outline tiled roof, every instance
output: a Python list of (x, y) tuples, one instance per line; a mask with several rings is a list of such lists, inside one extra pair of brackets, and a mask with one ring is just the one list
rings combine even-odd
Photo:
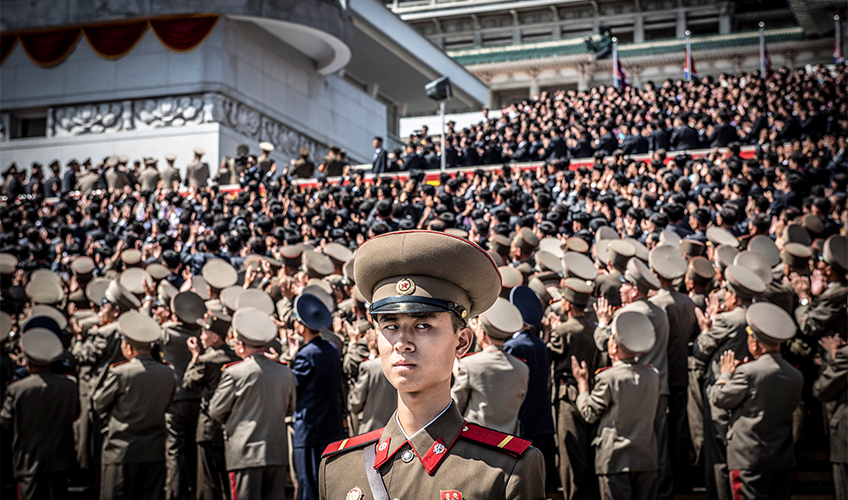
[[(590, 53), (581, 37), (553, 41), (484, 48), (451, 51), (447, 54), (460, 64), (467, 66), (524, 60), (541, 59)], [(695, 36), (691, 40), (693, 54), (700, 51), (759, 45), (759, 36), (757, 31), (723, 35)], [(622, 60), (632, 57), (659, 55), (678, 52), (682, 55), (684, 51), (685, 39), (668, 39), (641, 43), (619, 44), (619, 53)], [(801, 41), (807, 39), (801, 27), (770, 30), (765, 31), (766, 44)]]

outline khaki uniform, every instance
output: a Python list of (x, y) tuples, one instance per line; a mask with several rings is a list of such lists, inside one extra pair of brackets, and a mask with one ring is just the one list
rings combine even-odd
[(152, 191), (156, 189), (161, 178), (161, 175), (155, 166), (149, 166), (144, 168), (139, 175), (140, 189), (143, 190), (148, 190)]
[(226, 497), (229, 491), (229, 483), (225, 461), (223, 428), (220, 423), (211, 418), (208, 413), (208, 405), (220, 380), (223, 366), (239, 359), (226, 344), (216, 348), (209, 348), (199, 356), (196, 362), (189, 363), (182, 380), (183, 387), (189, 391), (200, 390), (202, 395), (195, 439), (197, 444), (198, 463), (197, 474), (197, 500), (218, 500)]
[(221, 167), (216, 173), (215, 177), (213, 178), (213, 182), (219, 186), (228, 185), (233, 183), (233, 175), (231, 170), (227, 167)]
[(197, 161), (195, 161), (186, 166), (186, 184), (189, 188), (196, 187), (205, 187), (210, 176), (208, 164)]
[(315, 167), (314, 163), (300, 156), (294, 163), (291, 167), (290, 176), (297, 178), (310, 178), (314, 177)]
[(800, 372), (783, 359), (779, 354), (766, 354), (753, 361), (740, 365), (732, 375), (722, 374), (715, 385), (707, 390), (711, 405), (732, 411), (733, 415), (727, 436), (727, 466), (730, 471), (730, 480), (733, 493), (744, 498), (767, 499), (789, 498), (791, 475), (791, 468), (795, 465), (792, 437), (792, 414), (800, 401), (803, 378)]
[(596, 437), (591, 441), (595, 450), (595, 471), (597, 475), (603, 500), (624, 498), (643, 499), (653, 498), (658, 467), (657, 452), (657, 443), (655, 431), (661, 384), (657, 370), (630, 359), (615, 362), (612, 367), (601, 370), (595, 377), (595, 384), (591, 392), (579, 393), (577, 400), (577, 405), (582, 416), (588, 423), (598, 422)]
[(592, 474), (589, 462), (589, 426), (581, 416), (576, 404), (578, 393), (577, 383), (571, 372), (571, 356), (576, 357), (579, 363), (585, 361), (590, 374), (594, 372), (598, 353), (593, 340), (593, 334), (596, 324), (585, 316), (570, 319), (553, 329), (548, 346), (554, 368), (554, 375), (557, 386), (557, 443), (559, 455), (559, 468), (564, 499), (590, 498)]
[(131, 180), (127, 172), (122, 170), (117, 169), (117, 167), (111, 167), (106, 172), (105, 177), (107, 184), (108, 191), (122, 190), (125, 186), (131, 186)]
[(381, 360), (377, 358), (372, 360), (365, 360), (359, 366), (358, 370), (359, 374), (353, 387), (349, 393), (347, 401), (348, 409), (354, 418), (359, 413), (359, 432), (364, 434), (385, 426), (397, 408), (398, 395), (396, 390), (388, 381), (382, 370)]
[(344, 167), (344, 163), (333, 155), (329, 155), (323, 158), (322, 164), (324, 165), (324, 170), (323, 172), (326, 177), (337, 177), (342, 175)]
[(362, 362), (368, 359), (370, 353), (367, 342), (367, 339), (363, 336), (354, 343), (349, 342), (346, 346), (342, 362), (343, 369), (343, 373), (348, 381), (352, 382), (358, 379), (359, 373), (359, 367)]
[(524, 362), (494, 346), (488, 346), (480, 352), (465, 356), (458, 362), (454, 381), (451, 391), (451, 397), (456, 403), (457, 408), (467, 421), (502, 432), (515, 433), (518, 428), (518, 413), (526, 395), (529, 379), (529, 369)]
[(79, 191), (83, 197), (87, 197), (94, 191), (100, 188), (100, 177), (94, 172), (89, 170), (77, 179), (75, 189)]
[(263, 173), (263, 175), (268, 173), (271, 169), (274, 162), (270, 157), (262, 155), (257, 160), (257, 166)]
[(225, 366), (220, 381), (209, 403), (208, 412), (209, 416), (224, 425), (226, 467), (230, 474), (230, 482), (235, 498), (266, 498), (268, 492), (278, 493), (284, 490), (286, 479), (286, 466), (289, 460), (287, 428), (283, 421), (294, 413), (296, 393), (294, 374), (288, 366), (271, 360), (261, 353)]
[(182, 182), (181, 175), (179, 171), (170, 165), (168, 165), (162, 170), (161, 177), (164, 185), (163, 189), (166, 191), (172, 191), (174, 181), (178, 184)]
[(164, 498), (166, 473), (165, 468), (165, 442), (166, 438), (165, 413), (171, 403), (176, 387), (175, 373), (170, 365), (156, 361), (148, 354), (142, 354), (128, 361), (111, 365), (103, 384), (93, 395), (92, 402), (95, 411), (108, 414), (102, 455), (103, 471), (100, 499), (144, 498), (149, 499)]
[(824, 362), (821, 373), (813, 386), (813, 395), (824, 402), (825, 409), (828, 422), (828, 432), (830, 443), (830, 459), (832, 463), (834, 484), (837, 500), (848, 500), (848, 345), (842, 345), (832, 357), (829, 352), (825, 353)]
[(545, 497), (543, 455), (527, 441), (465, 422), (455, 403), (451, 405), (429, 425), (407, 440), (394, 415), (385, 428), (332, 444), (325, 450), (320, 466), (319, 499), (355, 498), (347, 495), (351, 492), (361, 492), (361, 496), (354, 497), (369, 500), (376, 498), (369, 486), (368, 470), (376, 472), (376, 481), (384, 486), (390, 498), (407, 498), (412, 499), (441, 498), (506, 499), (539, 500)]
[(846, 307), (848, 307), (848, 282), (842, 280), (830, 284), (825, 291), (805, 305), (800, 305), (795, 311), (795, 316), (801, 333), (811, 339), (817, 339), (821, 337), (838, 333), (843, 336), (848, 329), (848, 316), (846, 316)]
[(73, 427), (79, 411), (79, 400), (76, 383), (73, 378), (46, 372), (31, 375), (8, 385), (0, 416), (0, 425), (13, 431), (11, 452), (14, 476), (18, 482), (18, 498), (28, 499), (47, 498), (67, 498), (67, 473), (76, 468)]

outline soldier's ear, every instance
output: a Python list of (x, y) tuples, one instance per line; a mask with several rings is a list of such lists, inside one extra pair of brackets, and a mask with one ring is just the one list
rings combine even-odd
[(455, 353), (455, 357), (460, 358), (468, 352), (472, 345), (473, 333), (471, 329), (466, 326), (459, 330), (458, 334), (458, 340), (456, 349)]

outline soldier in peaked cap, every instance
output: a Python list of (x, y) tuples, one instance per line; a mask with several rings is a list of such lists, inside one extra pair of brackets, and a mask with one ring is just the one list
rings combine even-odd
[(597, 438), (592, 442), (595, 449), (595, 472), (598, 476), (601, 496), (604, 500), (625, 498), (642, 499), (655, 499), (658, 464), (658, 444), (654, 431), (658, 427), (661, 381), (656, 369), (636, 361), (636, 356), (651, 352), (656, 342), (651, 321), (642, 313), (626, 311), (613, 318), (606, 348), (613, 365), (596, 373), (593, 387), (590, 392), (588, 365), (572, 357), (572, 371), (579, 387), (577, 406), (583, 418), (589, 423), (598, 422)]
[(294, 413), (296, 392), (294, 375), (289, 367), (266, 356), (264, 352), (266, 345), (277, 337), (277, 327), (268, 315), (254, 308), (247, 307), (237, 310), (233, 316), (232, 329), (236, 355), (242, 360), (224, 365), (220, 380), (209, 403), (208, 415), (222, 424), (227, 437), (225, 441), (226, 470), (229, 471), (233, 498), (269, 498), (285, 489), (286, 467), (289, 458), (287, 432), (282, 420)]
[(286, 276), (295, 276), (300, 269), (302, 263), (303, 249), (301, 245), (288, 245), (280, 248), (280, 253), (283, 263), (283, 270)]
[(522, 499), (545, 498), (543, 456), (526, 440), (466, 422), (450, 397), (450, 379), (455, 360), (470, 349), (472, 332), (466, 325), (466, 320), (487, 311), (497, 299), (502, 284), (496, 267), (486, 252), (471, 242), (442, 233), (423, 231), (389, 233), (373, 238), (361, 246), (357, 253), (355, 270), (357, 285), (370, 304), (370, 312), (379, 330), (378, 343), (384, 373), (398, 392), (398, 410), (385, 428), (327, 446), (321, 465), (320, 498), (424, 498), (428, 497)]
[(174, 153), (166, 153), (165, 157), (167, 165), (163, 170), (161, 176), (163, 183), (163, 187), (164, 191), (169, 192), (174, 190), (174, 182), (179, 185), (182, 181), (180, 172), (174, 167), (174, 163), (177, 157)]
[(523, 284), (524, 278), (520, 271), (511, 266), (504, 266), (498, 268), (500, 274), (502, 279), (502, 287), (500, 295), (503, 298), (508, 299), (510, 293), (513, 288)]
[(157, 187), (161, 179), (161, 175), (157, 168), (157, 160), (154, 158), (149, 158), (144, 160), (144, 167), (139, 175), (139, 179), (141, 190), (145, 190), (154, 191)]
[(329, 257), (320, 253), (312, 251), (304, 251), (302, 257), (302, 263), (303, 269), (310, 278), (321, 279), (334, 273), (335, 266)]
[(261, 142), (260, 145), (261, 154), (257, 161), (257, 166), (262, 170), (263, 174), (267, 174), (271, 169), (273, 165), (274, 161), (270, 158), (270, 154), (275, 149), (273, 144), (269, 142)]
[[(687, 414), (689, 423), (689, 430), (696, 456), (700, 456), (704, 440), (704, 409), (702, 388), (706, 363), (693, 355), (689, 347), (687, 362), (689, 383), (688, 384)], [(715, 274), (715, 269), (705, 257), (694, 257), (689, 261), (684, 279), (690, 297), (697, 308), (705, 313), (707, 306), (706, 300)]]
[(482, 314), (472, 326), (482, 351), (466, 355), (457, 363), (451, 396), (466, 421), (512, 434), (518, 434), (519, 410), (528, 391), (529, 369), (524, 362), (504, 350), (504, 342), (523, 328), (524, 322), (518, 308), (505, 299), (499, 297), (494, 305)]
[(497, 253), (502, 256), (505, 260), (509, 259), (511, 244), (511, 240), (506, 236), (498, 234), (494, 234), (491, 239), (489, 243), (489, 248)]
[(92, 397), (92, 405), (96, 412), (107, 415), (106, 431), (102, 450), (103, 478), (100, 499), (148, 498), (164, 499), (166, 472), (166, 438), (165, 413), (171, 403), (177, 385), (173, 367), (154, 358), (150, 355), (152, 344), (160, 338), (160, 326), (148, 316), (135, 310), (121, 314), (118, 323), (121, 335), (121, 350), (126, 361), (113, 364), (109, 367), (105, 380)]
[(196, 320), (203, 329), (198, 342), (197, 337), (189, 337), (185, 342), (192, 356), (181, 382), (186, 390), (201, 390), (201, 403), (195, 438), (197, 445), (198, 466), (197, 471), (197, 500), (218, 500), (226, 497), (230, 488), (225, 459), (223, 427), (209, 416), (209, 403), (220, 381), (223, 366), (239, 359), (226, 342), (232, 318), (217, 310), (208, 310), (203, 318)]
[(818, 265), (818, 278), (815, 273), (812, 281), (820, 282), (815, 288), (811, 284), (811, 280), (805, 277), (796, 275), (790, 276), (791, 283), (801, 303), (794, 312), (801, 333), (810, 338), (815, 339), (836, 333), (843, 334), (848, 330), (848, 317), (846, 317), (846, 304), (848, 304), (848, 281), (845, 276), (848, 271), (848, 240), (845, 236), (833, 235), (826, 240), (824, 244), (821, 259)]
[(14, 475), (16, 479), (18, 499), (66, 499), (68, 495), (67, 487), (68, 473), (77, 467), (75, 462), (73, 426), (79, 412), (79, 401), (76, 381), (72, 378), (50, 372), (49, 365), (60, 357), (63, 351), (62, 343), (54, 333), (42, 328), (33, 328), (24, 333), (20, 341), (21, 350), (27, 361), (28, 376), (7, 386), (0, 414), (0, 424), (12, 432), (11, 456)]
[(297, 384), (297, 406), (295, 412), (293, 450), (298, 482), (298, 497), (303, 499), (316, 498), (318, 494), (320, 454), (326, 446), (343, 435), (341, 426), (342, 416), (340, 391), (342, 387), (341, 368), (339, 361), (341, 357), (337, 347), (322, 337), (320, 332), (332, 326), (332, 316), (325, 304), (315, 295), (304, 293), (295, 298), (293, 306), (294, 333), (303, 337), (304, 343), (301, 348), (292, 336), (288, 341), (293, 370)]
[[(188, 390), (181, 382), (177, 387), (173, 399), (173, 403), (166, 414), (166, 423), (168, 431), (167, 445), (168, 457), (168, 499), (187, 498), (194, 485), (196, 461), (195, 435), (201, 396), (200, 389)], [(171, 320), (162, 324), (159, 342), (164, 360), (172, 365), (178, 380), (182, 380), (192, 356), (187, 345), (188, 338), (199, 338), (202, 328), (197, 321), (205, 316), (206, 309), (203, 299), (193, 292), (179, 292), (170, 299)]]
[(209, 167), (207, 163), (200, 161), (205, 153), (203, 149), (196, 147), (194, 150), (194, 160), (186, 166), (186, 174), (185, 185), (190, 188), (205, 187), (210, 176)]
[(612, 305), (616, 307), (622, 304), (619, 291), (621, 284), (621, 278), (625, 272), (628, 261), (635, 256), (635, 249), (630, 242), (622, 240), (601, 240), (595, 243), (597, 255), (599, 259), (605, 259), (609, 273), (596, 277), (594, 285), (595, 287), (594, 294), (598, 296), (602, 296)]
[[(589, 428), (581, 416), (576, 405), (578, 393), (577, 382), (572, 373), (572, 356), (580, 363), (585, 363), (589, 372), (594, 373), (598, 353), (594, 343), (593, 336), (596, 324), (586, 313), (586, 308), (592, 297), (592, 286), (585, 280), (569, 276), (563, 281), (562, 304), (562, 312), (567, 318), (566, 322), (558, 323), (556, 316), (551, 325), (550, 339), (547, 344), (553, 364), (556, 394), (557, 432), (557, 446), (559, 454), (559, 471), (564, 498), (586, 498), (592, 488), (589, 461)], [(591, 267), (591, 261), (581, 255), (588, 262)], [(567, 252), (563, 260), (572, 253)]]
[(539, 242), (539, 238), (530, 228), (522, 227), (517, 230), (516, 234), (511, 243), (510, 252), (510, 257), (513, 262), (518, 264), (526, 262), (532, 267), (535, 265), (532, 259), (533, 252), (538, 248)]
[(238, 280), (238, 274), (235, 268), (227, 262), (222, 259), (211, 259), (204, 264), (201, 274), (206, 283), (210, 299), (204, 303), (207, 310), (223, 311), (223, 306), (220, 296), (223, 290), (236, 284)]
[(344, 245), (337, 243), (329, 243), (324, 250), (325, 254), (329, 257), (333, 264), (335, 269), (333, 274), (343, 275), (343, 268), (346, 262), (352, 259), (354, 255), (352, 251)]
[(727, 443), (727, 466), (730, 471), (731, 491), (744, 498), (789, 498), (792, 467), (795, 465), (792, 436), (793, 413), (800, 402), (803, 382), (803, 374), (780, 356), (780, 344), (794, 337), (796, 329), (790, 315), (775, 305), (767, 303), (755, 303), (747, 309), (747, 349), (754, 361), (740, 364), (733, 351), (725, 351), (721, 358), (721, 375), (708, 392), (710, 404), (733, 412), (729, 432), (732, 437)]

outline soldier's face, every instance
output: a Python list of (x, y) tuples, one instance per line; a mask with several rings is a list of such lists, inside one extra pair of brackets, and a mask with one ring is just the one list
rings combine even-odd
[(456, 331), (450, 312), (438, 313), (406, 314), (388, 314), (376, 316), (379, 328), (378, 343), (383, 370), (388, 380), (400, 393), (424, 394), (450, 390), (450, 381), (454, 360), (466, 353), (470, 346), (472, 332), (467, 327)]

